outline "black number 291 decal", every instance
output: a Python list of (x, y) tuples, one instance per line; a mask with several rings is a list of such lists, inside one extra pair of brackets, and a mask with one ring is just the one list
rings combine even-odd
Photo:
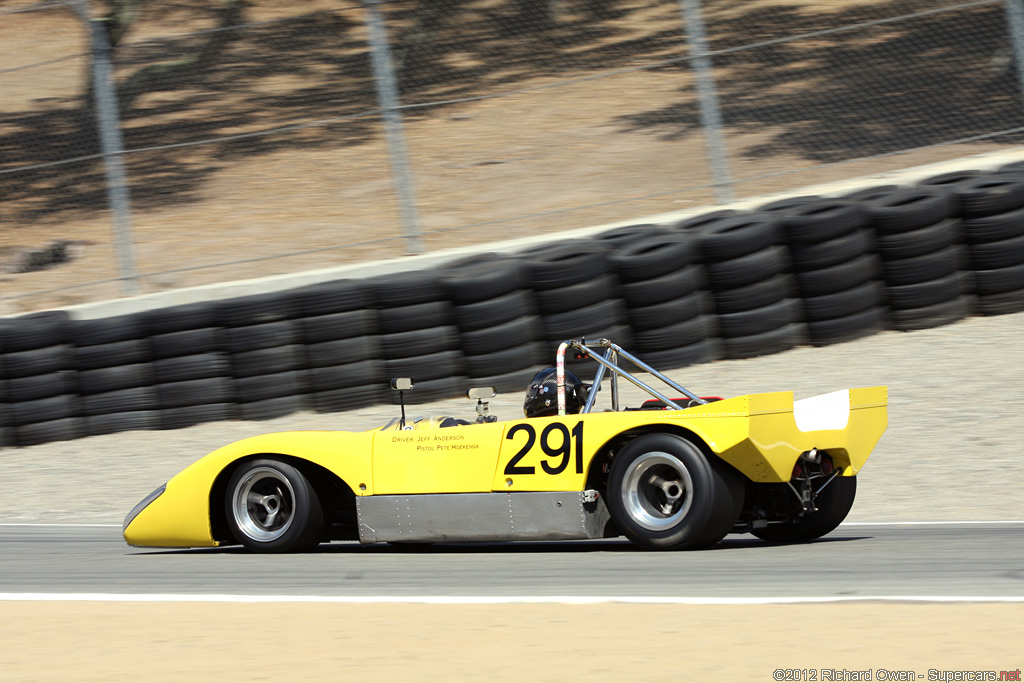
[[(554, 422), (547, 425), (542, 431), (540, 437), (540, 447), (547, 460), (541, 460), (541, 467), (547, 474), (556, 475), (562, 473), (573, 458), (575, 463), (575, 473), (583, 474), (583, 422), (579, 422), (570, 430), (565, 424)], [(533, 465), (520, 465), (520, 461), (532, 450), (537, 440), (536, 432), (533, 426), (527, 423), (521, 423), (511, 427), (505, 439), (514, 439), (516, 434), (522, 431), (527, 433), (526, 442), (510, 460), (504, 470), (504, 474), (511, 475), (533, 474), (537, 471)]]

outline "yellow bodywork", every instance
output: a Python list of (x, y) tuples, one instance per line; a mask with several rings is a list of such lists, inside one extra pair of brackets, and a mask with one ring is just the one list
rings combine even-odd
[(582, 491), (594, 459), (620, 435), (642, 431), (689, 432), (754, 483), (788, 482), (799, 455), (814, 448), (827, 451), (846, 477), (858, 473), (887, 426), (887, 387), (848, 389), (795, 403), (792, 392), (750, 394), (680, 410), (636, 410), (547, 417), (440, 428), (436, 420), (427, 420), (400, 431), (396, 426), (363, 432), (326, 431), (274, 433), (242, 440), (216, 450), (182, 471), (167, 483), (166, 490), (128, 522), (123, 535), (130, 545), (169, 547), (218, 546), (211, 529), (211, 490), (219, 475), (241, 459), (262, 455), (286, 455), (322, 466), (342, 479), (356, 495), (478, 493), (496, 491)]

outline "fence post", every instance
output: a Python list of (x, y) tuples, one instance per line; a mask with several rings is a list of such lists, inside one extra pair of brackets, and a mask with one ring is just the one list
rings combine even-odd
[(372, 67), (379, 101), (382, 111), (393, 177), (408, 251), (412, 253), (423, 253), (412, 177), (410, 172), (403, 129), (403, 123), (399, 106), (398, 85), (395, 76), (385, 24), (377, 7), (378, 0), (363, 0), (370, 46)]
[(695, 74), (701, 119), (709, 157), (717, 202), (724, 203), (732, 201), (733, 197), (731, 185), (732, 181), (727, 160), (727, 155), (722, 134), (723, 124), (714, 79), (711, 61), (707, 54), (706, 35), (699, 0), (680, 0), (692, 63)]
[(1013, 50), (1014, 64), (1021, 90), (1020, 96), (1024, 97), (1024, 0), (1005, 0), (1005, 6), (1008, 22), (1008, 27)]
[(122, 292), (126, 297), (138, 293), (138, 283), (135, 262), (130, 201), (123, 161), (123, 146), (117, 102), (112, 79), (111, 48), (103, 21), (92, 18), (86, 0), (75, 0), (74, 9), (90, 31), (92, 80), (96, 103), (97, 130), (99, 134), (104, 162), (108, 201), (114, 219), (116, 251)]

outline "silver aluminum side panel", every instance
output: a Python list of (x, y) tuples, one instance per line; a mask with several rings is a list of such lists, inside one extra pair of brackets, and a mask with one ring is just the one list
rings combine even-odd
[(397, 495), (356, 497), (360, 539), (362, 543), (385, 542), (464, 542), (585, 539), (606, 537), (610, 517), (601, 497), (594, 502), (584, 502), (584, 492), (549, 492)]

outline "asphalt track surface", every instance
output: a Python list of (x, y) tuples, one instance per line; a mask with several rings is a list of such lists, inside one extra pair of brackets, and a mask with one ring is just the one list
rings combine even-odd
[(253, 555), (236, 548), (179, 550), (138, 549), (125, 546), (117, 526), (0, 525), (0, 594), (127, 594), (384, 597), (398, 600), (415, 597), (487, 597), (556, 596), (650, 598), (771, 598), (788, 597), (849, 599), (910, 596), (959, 597), (975, 599), (1024, 598), (1024, 522), (984, 523), (844, 525), (827, 537), (804, 545), (769, 545), (746, 535), (731, 536), (711, 550), (661, 553), (639, 550), (625, 541), (492, 544), (441, 544), (420, 548), (350, 543), (323, 544), (317, 552), (299, 555)]

